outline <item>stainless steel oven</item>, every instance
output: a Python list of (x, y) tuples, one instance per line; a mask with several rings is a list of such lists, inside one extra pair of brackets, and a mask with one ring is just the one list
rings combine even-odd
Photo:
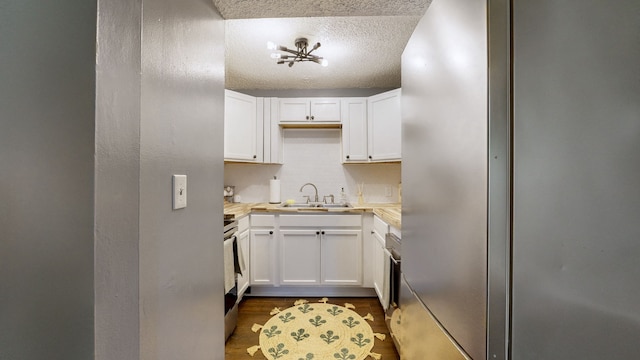
[[(235, 272), (233, 264), (228, 264), (229, 261), (233, 262), (233, 254), (236, 253), (235, 248), (237, 247), (236, 236), (238, 228), (238, 223), (233, 215), (225, 215), (224, 220), (224, 235), (225, 267), (225, 292), (224, 296), (225, 310), (225, 340), (228, 339), (235, 329), (237, 322), (238, 313), (237, 298), (237, 276)], [(230, 277), (233, 276), (233, 282), (228, 281), (227, 277)], [(225, 254), (230, 251), (232, 255)]]
[(386, 311), (385, 321), (396, 346), (399, 351), (399, 345), (396, 333), (398, 329), (397, 324), (397, 319), (399, 314), (393, 314), (398, 310), (400, 302), (401, 269), (401, 239), (393, 233), (387, 233), (385, 237), (385, 247), (390, 258), (389, 289), (389, 305)]

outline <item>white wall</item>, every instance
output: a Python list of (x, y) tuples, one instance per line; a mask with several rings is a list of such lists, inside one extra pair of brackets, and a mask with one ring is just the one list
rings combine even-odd
[[(397, 163), (371, 164), (350, 164), (344, 165), (340, 162), (341, 156), (341, 131), (337, 129), (284, 129), (284, 165), (264, 165), (231, 163), (225, 164), (225, 184), (235, 186), (236, 194), (240, 195), (242, 202), (269, 202), (269, 180), (276, 176), (281, 180), (281, 202), (291, 198), (301, 202), (304, 195), (313, 195), (313, 187), (305, 187), (303, 193), (299, 192), (300, 187), (307, 182), (313, 182), (317, 187), (321, 201), (323, 195), (333, 194), (338, 202), (341, 187), (344, 187), (350, 202), (357, 203), (357, 184), (364, 182), (364, 201), (375, 203), (398, 202), (398, 188), (401, 165)], [(385, 187), (390, 187), (392, 193), (390, 197), (385, 196)]]

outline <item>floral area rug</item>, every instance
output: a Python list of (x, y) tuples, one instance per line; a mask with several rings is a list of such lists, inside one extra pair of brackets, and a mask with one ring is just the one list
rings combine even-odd
[(260, 331), (259, 338), (259, 345), (246, 349), (252, 357), (259, 349), (267, 359), (296, 360), (322, 360), (327, 359), (362, 360), (369, 356), (374, 359), (380, 359), (381, 355), (371, 352), (374, 344), (374, 338), (385, 340), (385, 334), (374, 334), (367, 320), (373, 321), (373, 317), (369, 314), (363, 317), (354, 311), (355, 307), (347, 302), (344, 306), (328, 304), (328, 298), (323, 298), (317, 303), (310, 303), (306, 300), (297, 300), (292, 307), (282, 310), (275, 308), (270, 314), (275, 315), (263, 325), (256, 324), (251, 328), (255, 332)]

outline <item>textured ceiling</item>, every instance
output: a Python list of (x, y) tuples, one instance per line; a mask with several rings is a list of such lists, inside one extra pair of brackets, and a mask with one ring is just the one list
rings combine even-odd
[(320, 17), (353, 16), (422, 16), (431, 0), (212, 0), (222, 15), (226, 19), (271, 18), (296, 17)]
[[(417, 23), (432, 0), (411, 0), (399, 1), (377, 0), (299, 0), (295, 1), (273, 0), (213, 0), (226, 21), (226, 87), (234, 90), (253, 89), (305, 89), (392, 88), (400, 86), (400, 62), (402, 52)], [(323, 45), (313, 53), (328, 59), (329, 67), (323, 67), (312, 62), (297, 63), (292, 67), (276, 64), (266, 46), (267, 40), (294, 49), (294, 40), (299, 37), (307, 37), (310, 45), (319, 42)]]

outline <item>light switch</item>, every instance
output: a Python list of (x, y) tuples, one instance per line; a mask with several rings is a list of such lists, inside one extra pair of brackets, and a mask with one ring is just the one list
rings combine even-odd
[(173, 209), (179, 209), (187, 207), (187, 175), (173, 175)]

